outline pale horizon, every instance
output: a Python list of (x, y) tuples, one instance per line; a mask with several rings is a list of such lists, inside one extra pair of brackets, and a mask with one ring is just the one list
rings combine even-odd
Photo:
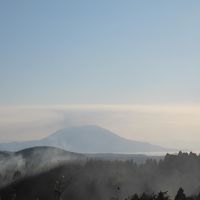
[(0, 106), (0, 136), (1, 140), (6, 142), (11, 141), (31, 140), (38, 139), (45, 137), (57, 130), (70, 126), (91, 125), (96, 125), (110, 130), (122, 137), (133, 140), (148, 142), (170, 148), (181, 149), (189, 149), (194, 151), (199, 150), (198, 145), (200, 141), (199, 132), (200, 127), (199, 123), (200, 115), (200, 105), (179, 105), (181, 104), (173, 105), (116, 105), (94, 104), (88, 105), (55, 105), (9, 106)]

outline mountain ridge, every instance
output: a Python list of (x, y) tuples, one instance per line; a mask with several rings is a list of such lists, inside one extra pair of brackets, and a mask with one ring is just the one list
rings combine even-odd
[(0, 143), (0, 151), (18, 151), (23, 149), (32, 147), (37, 146), (48, 146), (57, 147), (69, 151), (81, 153), (130, 153), (149, 152), (153, 152), (174, 151), (171, 149), (166, 148), (158, 145), (154, 145), (147, 142), (143, 142), (132, 140), (127, 139), (120, 136), (104, 128), (99, 127), (94, 125), (87, 125), (83, 126), (79, 126), (69, 127), (61, 129), (50, 135), (42, 139), (29, 141), (20, 142), (4, 143)]

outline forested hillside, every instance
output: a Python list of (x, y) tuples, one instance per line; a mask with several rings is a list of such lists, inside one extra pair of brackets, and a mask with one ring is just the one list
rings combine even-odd
[[(158, 195), (163, 195), (167, 198), (173, 199), (181, 186), (184, 190), (186, 195), (189, 196), (197, 195), (200, 191), (200, 156), (193, 153), (185, 153), (179, 152), (179, 155), (171, 155), (167, 154), (163, 160), (157, 161), (150, 159), (143, 164), (137, 164), (132, 161), (109, 161), (94, 159), (82, 162), (61, 163), (56, 167), (45, 172), (23, 178), (17, 177), (13, 183), (1, 189), (0, 193), (1, 199), (8, 199), (10, 195), (15, 197), (15, 199), (25, 200), (38, 199), (52, 199), (89, 200), (98, 199), (96, 200), (116, 199), (137, 198), (134, 194), (138, 193), (138, 198), (142, 199), (148, 198), (149, 199), (161, 197)], [(165, 192), (168, 191), (167, 193), (158, 193), (161, 191)]]

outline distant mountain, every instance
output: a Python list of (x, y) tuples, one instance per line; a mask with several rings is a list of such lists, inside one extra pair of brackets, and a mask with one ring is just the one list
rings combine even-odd
[(38, 146), (48, 146), (61, 148), (68, 151), (83, 153), (128, 153), (163, 152), (169, 152), (174, 150), (166, 148), (157, 145), (153, 145), (149, 143), (130, 140), (121, 137), (110, 131), (100, 127), (96, 126), (90, 126), (89, 125), (85, 126), (71, 127), (60, 130), (45, 138), (40, 140), (20, 142), (4, 143), (0, 143), (0, 151), (18, 151), (26, 148)]

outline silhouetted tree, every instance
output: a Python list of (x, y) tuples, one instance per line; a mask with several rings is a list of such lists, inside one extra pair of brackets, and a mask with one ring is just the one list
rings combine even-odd
[(196, 200), (200, 200), (200, 193), (196, 196)]
[(153, 200), (154, 199), (154, 195), (149, 195), (144, 192), (144, 194), (143, 192), (140, 198), (140, 200)]
[(157, 200), (169, 200), (169, 195), (168, 197), (167, 192), (162, 192), (160, 191), (157, 196), (156, 199)]
[(138, 194), (134, 194), (131, 198), (131, 200), (139, 200), (139, 198)]
[(13, 180), (15, 180), (21, 177), (21, 172), (18, 170), (14, 172), (13, 176)]
[(58, 200), (60, 199), (62, 193), (61, 182), (57, 180), (54, 186), (54, 189), (55, 199)]
[(186, 195), (184, 194), (184, 190), (180, 187), (175, 197), (175, 200), (186, 200)]

